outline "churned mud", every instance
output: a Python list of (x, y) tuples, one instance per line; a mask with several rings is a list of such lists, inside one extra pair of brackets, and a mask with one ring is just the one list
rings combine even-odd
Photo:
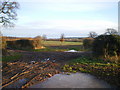
[(61, 69), (60, 69), (62, 65), (64, 65), (68, 61), (78, 57), (85, 56), (83, 55), (88, 55), (89, 52), (86, 54), (86, 52), (68, 52), (34, 52), (24, 51), (14, 50), (11, 52), (18, 52), (22, 54), (21, 58), (17, 60), (7, 62), (3, 62), (2, 73), (2, 87), (5, 88), (26, 88), (39, 82), (41, 82), (52, 76), (56, 74), (61, 73)]

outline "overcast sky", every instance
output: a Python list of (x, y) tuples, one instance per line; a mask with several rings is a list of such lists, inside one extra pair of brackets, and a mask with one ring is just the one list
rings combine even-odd
[(107, 28), (113, 28), (118, 29), (118, 1), (120, 0), (17, 0), (20, 4), (20, 8), (21, 9), (17, 10), (18, 16), (18, 20), (14, 23), (17, 25), (13, 28), (9, 28), (6, 30), (2, 30), (3, 35), (9, 36), (28, 37), (34, 37), (38, 35), (42, 35), (41, 36), (44, 34), (47, 35), (48, 38), (53, 38), (60, 37), (61, 34), (64, 33), (66, 37), (71, 37), (69, 36), (76, 37), (81, 37), (88, 36), (88, 34), (90, 31), (94, 31), (99, 34), (100, 34), (104, 33)]

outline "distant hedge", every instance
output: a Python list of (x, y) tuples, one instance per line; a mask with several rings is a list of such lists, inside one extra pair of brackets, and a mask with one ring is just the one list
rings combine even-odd
[(98, 57), (101, 56), (105, 57), (106, 59), (106, 57), (117, 56), (117, 57), (120, 56), (120, 36), (118, 35), (101, 35), (97, 37), (96, 37), (93, 43), (93, 49), (92, 47), (93, 53), (93, 55)]
[(15, 41), (7, 41), (7, 48), (14, 49), (33, 49), (34, 48), (33, 43), (33, 41), (31, 40), (17, 40)]

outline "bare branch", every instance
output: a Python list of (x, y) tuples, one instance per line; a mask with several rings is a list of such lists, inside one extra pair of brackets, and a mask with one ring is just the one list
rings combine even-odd
[(112, 28), (108, 28), (105, 33), (105, 35), (117, 35), (118, 34), (117, 30), (116, 30)]
[(89, 37), (91, 38), (95, 38), (97, 35), (97, 33), (92, 31), (90, 32), (89, 33)]
[(4, 1), (0, 2), (0, 24), (1, 22), (4, 27), (6, 27), (11, 26), (9, 27), (14, 26), (14, 21), (18, 19), (16, 18), (17, 16), (16, 10), (19, 8), (19, 3), (12, 0), (2, 0)]

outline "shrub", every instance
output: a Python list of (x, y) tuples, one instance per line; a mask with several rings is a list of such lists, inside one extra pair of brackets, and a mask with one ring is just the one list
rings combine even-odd
[(8, 54), (6, 47), (6, 38), (2, 36), (0, 36), (0, 55), (2, 52), (2, 56), (3, 54), (4, 56)]
[(10, 49), (22, 49), (26, 50), (30, 49), (34, 49), (38, 48), (38, 49), (42, 47), (41, 43), (41, 39), (37, 38), (35, 38), (31, 40), (27, 39), (23, 39), (14, 41), (7, 41), (7, 48)]
[(84, 39), (83, 42), (84, 49), (86, 49), (91, 50), (92, 48), (93, 43), (94, 39), (89, 38), (91, 39), (87, 38), (89, 39)]
[(31, 49), (34, 48), (33, 43), (33, 41), (29, 40), (17, 40), (16, 42), (17, 46), (19, 46), (21, 48)]
[(108, 57), (116, 56), (116, 57), (120, 56), (120, 36), (118, 35), (101, 35), (97, 37), (96, 37), (93, 43), (93, 55), (97, 56), (98, 57), (102, 56), (103, 57), (107, 58)]
[(33, 47), (33, 41), (31, 40), (17, 40), (15, 41), (7, 41), (7, 47), (13, 49), (33, 49), (34, 45)]
[[(2, 53), (3, 56), (5, 56), (9, 54), (7, 50), (7, 49), (2, 48), (1, 50), (0, 48), (0, 55)], [(1, 53), (1, 51), (2, 51), (2, 52)]]
[(33, 42), (34, 49), (41, 49), (42, 45), (41, 43), (41, 39), (39, 38), (35, 38)]

